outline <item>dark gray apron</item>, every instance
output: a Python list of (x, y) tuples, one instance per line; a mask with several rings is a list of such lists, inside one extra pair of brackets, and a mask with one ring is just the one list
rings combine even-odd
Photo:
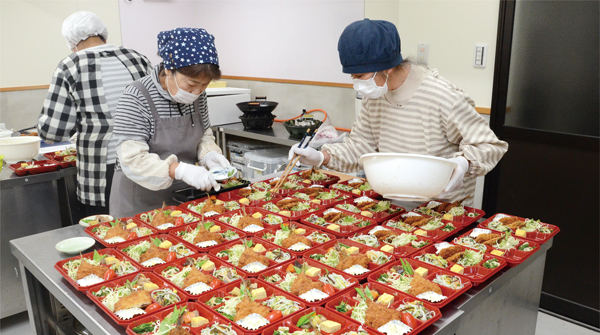
[[(147, 89), (140, 82), (136, 81), (131, 84), (139, 90), (146, 98), (154, 119), (154, 136), (149, 142), (149, 152), (157, 154), (163, 161), (172, 154), (177, 155), (179, 162), (195, 164), (197, 160), (197, 147), (204, 134), (198, 100), (194, 101), (194, 111), (191, 115), (192, 121), (188, 115), (178, 117), (160, 118)], [(185, 183), (176, 179), (168, 189), (154, 191), (147, 189), (131, 180), (120, 170), (116, 170), (114, 174), (110, 199), (110, 214), (116, 218), (128, 217), (143, 212), (162, 207), (163, 201), (168, 205), (177, 205), (173, 198), (173, 191), (188, 187)], [(194, 124), (201, 125), (194, 128)]]

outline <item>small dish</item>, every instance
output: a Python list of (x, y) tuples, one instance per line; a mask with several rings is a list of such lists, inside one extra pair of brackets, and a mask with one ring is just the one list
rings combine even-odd
[(89, 248), (95, 244), (95, 239), (88, 237), (76, 237), (72, 238), (66, 239), (56, 244), (55, 248), (59, 251), (68, 254), (76, 254), (81, 252)]
[(216, 181), (223, 181), (236, 176), (237, 174), (237, 170), (234, 166), (229, 166), (229, 167), (221, 169), (211, 169), (210, 171)]
[[(114, 220), (114, 217), (113, 217), (109, 215), (94, 215), (83, 218), (78, 223), (84, 227), (86, 227), (90, 226), (90, 221), (97, 221), (98, 223), (105, 222), (109, 222)], [(95, 225), (97, 223), (92, 223), (91, 225)]]

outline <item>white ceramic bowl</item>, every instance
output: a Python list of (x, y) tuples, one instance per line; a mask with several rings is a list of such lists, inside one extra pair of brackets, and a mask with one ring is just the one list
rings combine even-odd
[(450, 179), (453, 169), (458, 165), (446, 159), (437, 157), (413, 154), (385, 153), (364, 154), (359, 161), (363, 166), (366, 176), (373, 190), (386, 198), (404, 201), (426, 201), (440, 195)]
[(29, 161), (38, 154), (40, 148), (41, 140), (38, 136), (22, 136), (20, 137), (14, 137), (0, 138), (0, 154), (4, 155), (4, 161), (13, 163), (20, 161)]

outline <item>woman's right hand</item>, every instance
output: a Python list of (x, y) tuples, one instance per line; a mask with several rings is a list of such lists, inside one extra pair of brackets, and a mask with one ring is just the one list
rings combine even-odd
[(208, 191), (213, 187), (216, 191), (220, 191), (220, 184), (215, 180), (213, 176), (206, 168), (199, 166), (180, 162), (175, 170), (175, 179), (181, 180), (189, 185), (201, 190)]

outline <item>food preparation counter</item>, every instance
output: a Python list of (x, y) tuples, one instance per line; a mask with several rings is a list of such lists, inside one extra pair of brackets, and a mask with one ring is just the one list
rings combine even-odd
[[(463, 335), (476, 334), (512, 334), (533, 335), (535, 332), (541, 288), (547, 251), (552, 245), (552, 238), (535, 253), (521, 264), (513, 268), (505, 268), (486, 282), (469, 290), (441, 310), (442, 318), (419, 334), (425, 335), (440, 334), (448, 335), (459, 334)], [(39, 334), (53, 334), (57, 324), (51, 317), (52, 313), (50, 294), (54, 297), (94, 334), (114, 334), (125, 333), (125, 329), (117, 324), (88, 298), (69, 284), (54, 267), (55, 262), (72, 256), (57, 252), (54, 247), (56, 243), (64, 239), (77, 236), (87, 236), (82, 226), (77, 225), (13, 240), (10, 242), (12, 253), (19, 259), (21, 275), (27, 299), (27, 307), (33, 332)], [(263, 179), (277, 175), (260, 177)], [(98, 243), (95, 248), (103, 248)]]
[(245, 130), (243, 124), (241, 123), (235, 123), (216, 126), (213, 126), (212, 129), (215, 133), (215, 137), (218, 144), (224, 152), (227, 152), (226, 142), (227, 144), (227, 135), (230, 135), (257, 140), (265, 142), (278, 144), (287, 146), (291, 146), (299, 142), (300, 139), (291, 137), (286, 129), (281, 122), (274, 122), (272, 128), (263, 130)]

